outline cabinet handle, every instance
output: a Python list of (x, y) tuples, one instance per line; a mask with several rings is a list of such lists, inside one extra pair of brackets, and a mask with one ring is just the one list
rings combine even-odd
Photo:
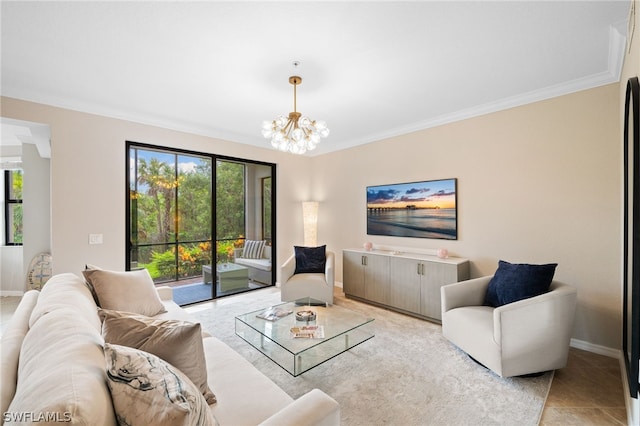
[(367, 266), (367, 256), (361, 256), (361, 263), (363, 266)]
[(417, 266), (417, 274), (420, 275), (424, 275), (425, 267), (426, 266), (422, 263), (418, 263)]

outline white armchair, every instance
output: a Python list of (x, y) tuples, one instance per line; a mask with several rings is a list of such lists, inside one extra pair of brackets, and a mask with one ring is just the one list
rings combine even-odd
[(322, 301), (328, 304), (333, 304), (335, 265), (335, 257), (333, 252), (326, 251), (326, 264), (324, 273), (304, 273), (294, 274), (296, 267), (296, 259), (294, 254), (280, 267), (281, 293), (281, 301), (292, 301), (303, 298), (308, 297)]
[(553, 280), (547, 293), (494, 308), (483, 305), (487, 288), (492, 275), (448, 285), (441, 288), (442, 308), (442, 334), (450, 341), (478, 362), (490, 369), (502, 377), (517, 376), (543, 372), (562, 368), (566, 366), (571, 335), (573, 327), (577, 293), (574, 287)]

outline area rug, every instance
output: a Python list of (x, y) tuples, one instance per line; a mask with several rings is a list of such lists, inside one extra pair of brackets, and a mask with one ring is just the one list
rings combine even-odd
[(538, 425), (554, 373), (548, 372), (540, 377), (503, 379), (471, 360), (468, 356), (442, 337), (440, 325), (358, 302), (342, 297), (336, 297), (335, 303), (374, 318), (375, 337), (297, 377), (292, 376), (237, 336), (234, 331), (234, 316), (280, 303), (279, 289), (272, 287), (187, 308), (209, 332), (232, 347), (291, 396), (297, 398), (314, 388), (319, 388), (334, 398), (341, 405), (342, 425)]

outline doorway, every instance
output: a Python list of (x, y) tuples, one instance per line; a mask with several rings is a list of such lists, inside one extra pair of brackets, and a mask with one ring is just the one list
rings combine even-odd
[[(0, 185), (2, 189), (0, 198), (2, 206), (0, 217), (0, 296), (19, 296), (37, 284), (31, 282), (29, 271), (34, 260), (42, 253), (51, 254), (51, 195), (50, 186), (51, 133), (50, 125), (1, 117), (0, 122), (1, 129), (0, 150)], [(18, 180), (13, 178), (19, 175), (23, 176), (19, 183), (19, 194), (10, 195), (18, 188)], [(20, 200), (19, 208), (11, 208), (10, 202)], [(8, 178), (7, 171), (11, 174)]]

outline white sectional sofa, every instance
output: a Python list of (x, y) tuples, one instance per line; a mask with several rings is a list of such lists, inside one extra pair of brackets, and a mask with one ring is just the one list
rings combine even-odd
[[(102, 326), (94, 297), (83, 279), (74, 274), (68, 273), (53, 276), (40, 292), (30, 291), (26, 293), (2, 336), (1, 410), (6, 424), (16, 423), (45, 425), (63, 421), (81, 425), (116, 425), (117, 421), (107, 380)], [(217, 402), (208, 406), (211, 413), (219, 425), (340, 425), (340, 409), (336, 401), (318, 389), (313, 390), (297, 399), (293, 399), (240, 355), (218, 339), (203, 332), (204, 356), (206, 360), (207, 383), (217, 398)], [(191, 320), (190, 315), (173, 302), (171, 287), (156, 289), (167, 312), (160, 314), (156, 318)]]

